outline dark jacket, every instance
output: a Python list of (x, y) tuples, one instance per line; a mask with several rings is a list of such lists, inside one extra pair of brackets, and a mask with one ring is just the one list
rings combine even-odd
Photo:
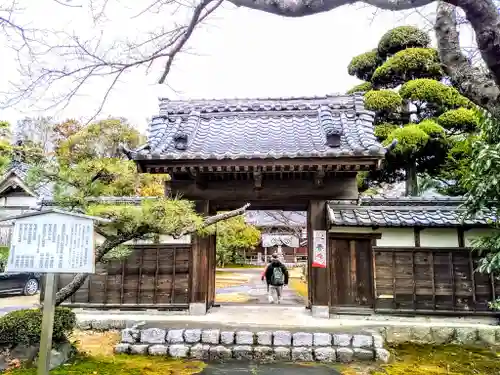
[(271, 281), (273, 273), (273, 269), (276, 267), (280, 267), (281, 268), (284, 275), (284, 285), (288, 284), (289, 274), (288, 276), (288, 271), (285, 265), (283, 264), (278, 260), (272, 260), (268, 265), (265, 271), (265, 275), (266, 281), (268, 285), (271, 285)]

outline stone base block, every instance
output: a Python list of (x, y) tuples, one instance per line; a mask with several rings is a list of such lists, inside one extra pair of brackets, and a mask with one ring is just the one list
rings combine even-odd
[(205, 303), (190, 303), (189, 306), (189, 315), (206, 315), (207, 311), (207, 308)]
[(313, 317), (318, 318), (322, 318), (329, 319), (330, 317), (330, 311), (328, 306), (325, 306), (313, 305), (311, 309), (312, 315)]

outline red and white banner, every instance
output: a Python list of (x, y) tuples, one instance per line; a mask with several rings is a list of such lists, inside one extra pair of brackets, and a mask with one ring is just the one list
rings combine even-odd
[(327, 232), (323, 230), (313, 230), (313, 252), (312, 267), (319, 268), (327, 268), (326, 250), (326, 246)]

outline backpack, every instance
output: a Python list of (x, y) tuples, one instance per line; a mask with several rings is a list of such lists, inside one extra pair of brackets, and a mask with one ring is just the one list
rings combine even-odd
[(284, 274), (281, 267), (279, 266), (273, 268), (273, 271), (271, 279), (271, 285), (276, 286), (280, 286), (284, 285)]

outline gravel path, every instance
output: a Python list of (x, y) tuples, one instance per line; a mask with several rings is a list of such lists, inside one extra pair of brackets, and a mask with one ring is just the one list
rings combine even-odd
[[(247, 303), (258, 304), (269, 304), (268, 300), (267, 287), (265, 281), (261, 281), (261, 275), (262, 269), (245, 269), (239, 270), (235, 269), (231, 269), (231, 272), (235, 273), (239, 273), (250, 276), (249, 281), (239, 286), (220, 288), (216, 290), (216, 294), (237, 293), (247, 295), (248, 299)], [(281, 303), (283, 305), (304, 305), (303, 297), (299, 296), (291, 287), (287, 286), (283, 288), (283, 293)]]

